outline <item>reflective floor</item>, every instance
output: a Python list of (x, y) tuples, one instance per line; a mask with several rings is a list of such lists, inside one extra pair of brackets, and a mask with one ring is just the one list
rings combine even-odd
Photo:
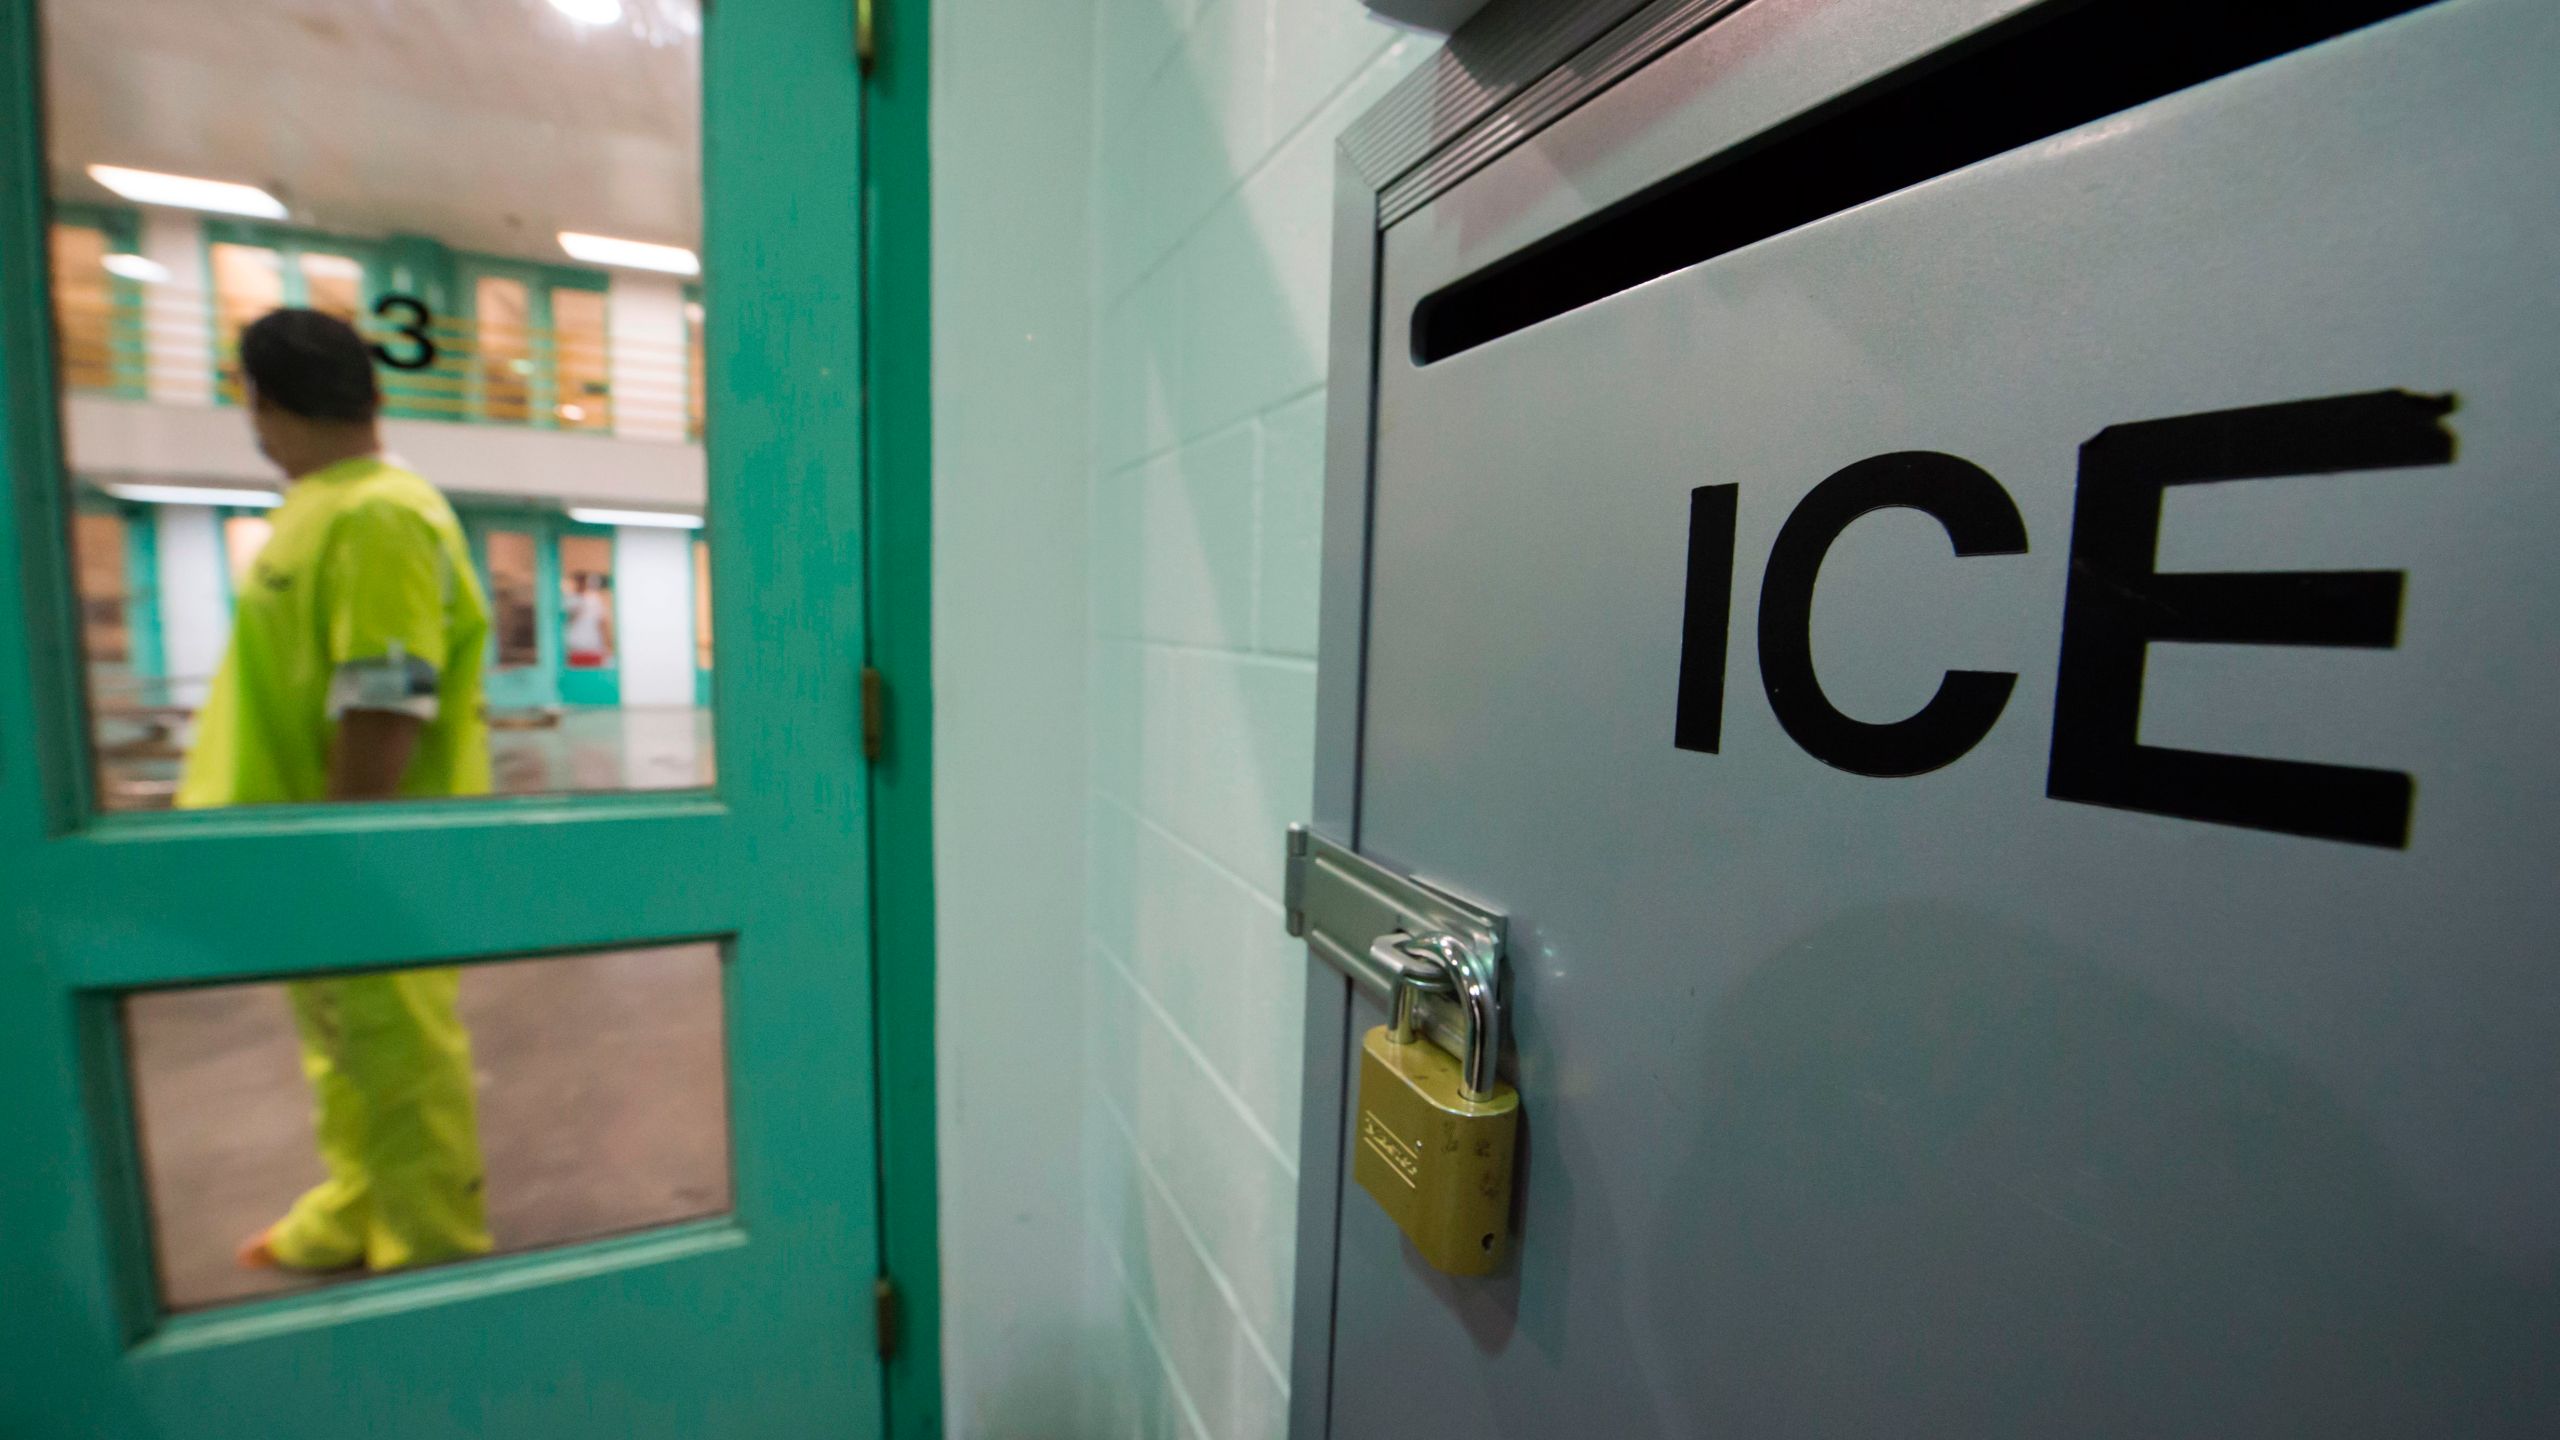
[[(502, 795), (709, 787), (714, 778), (711, 710), (703, 707), (641, 707), (633, 706), (493, 713), (490, 738), (494, 790)], [(106, 732), (109, 747), (100, 756), (102, 808), (116, 810), (165, 809), (176, 786), (183, 750), (183, 711), (166, 721), (137, 712)]]
[(571, 708), (557, 712), (555, 724), (519, 728), (504, 714), (494, 717), (490, 740), (494, 787), (501, 794), (553, 793), (632, 789), (670, 789), (711, 785), (714, 778), (711, 710), (700, 707)]
[[(471, 1036), (489, 1226), (501, 1254), (725, 1211), (730, 1203), (719, 963), (710, 944), (483, 965), (463, 971), (460, 1010)], [(240, 1268), (234, 1251), (323, 1176), (314, 1145), (312, 1097), (300, 1071), (294, 1025), (280, 986), (247, 985), (149, 994), (130, 1002), (128, 1024), (163, 1300), (174, 1311), (320, 1283), (282, 1272)]]

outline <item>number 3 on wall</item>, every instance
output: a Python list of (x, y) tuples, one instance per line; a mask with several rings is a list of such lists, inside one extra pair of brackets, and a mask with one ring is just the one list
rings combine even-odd
[(373, 355), (383, 365), (403, 371), (423, 370), (433, 365), (438, 355), (437, 346), (427, 333), (433, 315), (422, 301), (410, 295), (395, 293), (382, 296), (373, 306), (372, 314), (413, 347), (407, 354), (395, 354), (390, 346), (378, 342), (371, 347)]

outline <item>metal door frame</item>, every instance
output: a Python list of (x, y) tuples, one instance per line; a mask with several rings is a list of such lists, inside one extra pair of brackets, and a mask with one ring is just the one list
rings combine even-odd
[[(1376, 404), (1381, 328), (1379, 285), (1386, 229), (1748, 0), (1495, 0), (1344, 132), (1337, 142), (1330, 306), (1313, 824), (1320, 833), (1357, 846)], [(1329, 1431), (1346, 1095), (1352, 1080), (1353, 980), (1310, 953), (1307, 964), (1289, 1434), (1313, 1440)]]

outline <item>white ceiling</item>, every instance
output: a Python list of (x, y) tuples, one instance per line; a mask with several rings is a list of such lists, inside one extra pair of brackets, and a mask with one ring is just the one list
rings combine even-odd
[(560, 260), (555, 233), (569, 229), (699, 248), (699, 0), (625, 0), (622, 20), (593, 28), (570, 21), (544, 0), (46, 0), (47, 110), (57, 195), (106, 201), (84, 167), (104, 163), (256, 184), (279, 196), (299, 223), (356, 234), (412, 233), (437, 236), (460, 248)]

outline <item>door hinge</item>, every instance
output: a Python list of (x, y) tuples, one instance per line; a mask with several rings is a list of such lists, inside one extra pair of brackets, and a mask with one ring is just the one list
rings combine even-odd
[(877, 667), (865, 666), (861, 672), (862, 749), (866, 760), (876, 763), (881, 760), (885, 747), (885, 681)]
[(855, 54), (860, 71), (865, 75), (871, 74), (876, 66), (878, 49), (877, 18), (877, 0), (854, 0)]
[(894, 1281), (887, 1274), (875, 1278), (875, 1332), (878, 1355), (884, 1361), (892, 1357), (897, 1347), (899, 1311), (898, 1291)]

